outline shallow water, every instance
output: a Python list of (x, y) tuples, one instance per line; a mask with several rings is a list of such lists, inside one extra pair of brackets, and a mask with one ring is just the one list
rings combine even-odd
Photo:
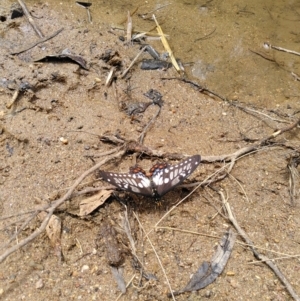
[[(199, 1), (195, 0), (177, 1), (117, 1), (97, 1), (92, 3), (90, 10), (93, 22), (89, 24), (86, 10), (71, 1), (53, 1), (45, 5), (53, 6), (65, 12), (67, 18), (76, 18), (80, 24), (85, 23), (87, 27), (98, 26), (101, 31), (101, 24), (106, 23), (116, 26), (126, 20), (127, 12), (137, 10), (132, 18), (134, 30), (147, 31), (155, 27), (150, 17), (154, 13), (164, 32), (169, 35), (169, 43), (176, 57), (186, 64), (185, 70), (190, 79), (196, 81), (207, 88), (229, 98), (268, 107), (272, 107), (297, 101), (299, 84), (290, 73), (300, 75), (299, 64), (300, 60), (298, 56), (274, 50), (267, 50), (262, 47), (265, 42), (297, 51), (299, 47), (300, 31), (298, 24), (300, 9), (300, 3), (296, 1), (230, 1)], [(162, 44), (157, 41), (149, 41), (160, 52), (164, 51)], [(127, 35), (122, 30), (114, 30), (121, 35)], [(35, 1), (27, 1), (28, 5), (32, 7)]]

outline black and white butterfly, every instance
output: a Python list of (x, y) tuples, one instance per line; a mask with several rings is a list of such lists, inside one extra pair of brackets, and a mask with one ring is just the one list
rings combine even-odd
[(185, 180), (197, 168), (200, 163), (201, 159), (200, 155), (194, 155), (175, 165), (170, 165), (164, 162), (155, 164), (150, 170), (148, 176), (143, 169), (137, 166), (130, 168), (130, 173), (119, 173), (100, 171), (100, 175), (103, 180), (115, 186), (120, 189), (149, 197), (152, 197), (158, 199)]

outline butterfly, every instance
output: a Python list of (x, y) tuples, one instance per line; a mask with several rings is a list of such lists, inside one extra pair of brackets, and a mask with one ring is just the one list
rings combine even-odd
[(137, 166), (131, 167), (129, 173), (118, 173), (102, 171), (100, 169), (100, 175), (103, 180), (115, 186), (120, 189), (153, 198), (158, 199), (164, 195), (176, 186), (183, 182), (187, 177), (191, 175), (200, 163), (201, 159), (200, 155), (194, 155), (175, 165), (170, 165), (164, 162), (155, 164), (150, 170), (148, 176), (146, 173), (141, 167)]

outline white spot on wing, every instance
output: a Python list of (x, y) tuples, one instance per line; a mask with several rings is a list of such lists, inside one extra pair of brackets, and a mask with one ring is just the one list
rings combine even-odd
[(163, 182), (162, 172), (161, 171), (159, 172), (158, 173), (154, 175), (152, 179), (154, 184), (157, 186), (161, 185)]
[(141, 180), (141, 182), (144, 188), (145, 187), (150, 187), (151, 184), (149, 179), (145, 177)]
[(173, 186), (177, 185), (180, 181), (179, 177), (176, 177), (172, 180), (171, 185)]
[(132, 179), (126, 178), (128, 179), (124, 179), (124, 181), (132, 185), (133, 185)]
[(136, 187), (132, 186), (130, 186), (132, 191), (136, 193), (140, 193), (140, 189)]

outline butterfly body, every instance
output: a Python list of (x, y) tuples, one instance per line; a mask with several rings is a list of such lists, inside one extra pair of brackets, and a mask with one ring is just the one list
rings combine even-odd
[(195, 155), (190, 157), (175, 165), (170, 165), (164, 162), (155, 164), (150, 170), (148, 175), (141, 167), (137, 166), (131, 167), (129, 173), (117, 173), (101, 171), (99, 172), (103, 180), (115, 186), (120, 189), (153, 198), (158, 199), (175, 187), (181, 183), (197, 168), (200, 163), (201, 159), (200, 155)]

